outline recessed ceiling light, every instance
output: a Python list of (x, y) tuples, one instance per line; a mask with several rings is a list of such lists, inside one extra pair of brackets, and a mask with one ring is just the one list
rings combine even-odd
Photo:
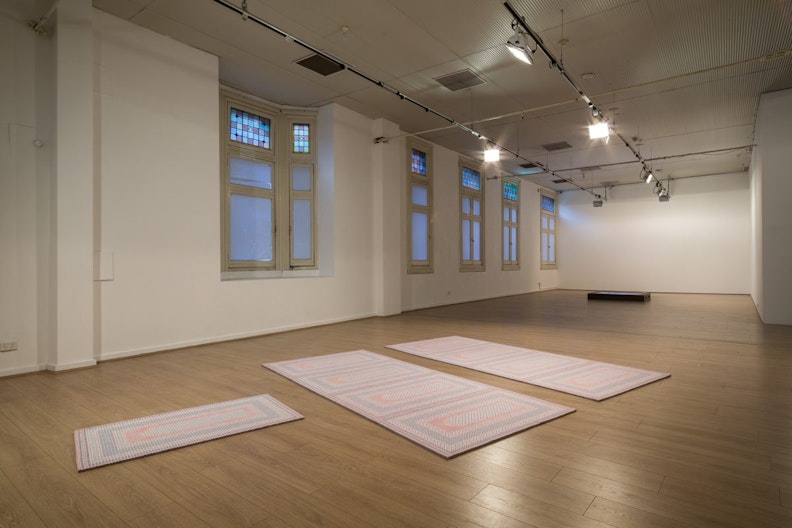
[(591, 79), (595, 77), (595, 73), (591, 72), (587, 72), (582, 74), (582, 78), (585, 79)]

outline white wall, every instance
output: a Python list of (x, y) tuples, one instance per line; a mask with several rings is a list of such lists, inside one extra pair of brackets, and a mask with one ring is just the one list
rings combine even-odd
[(320, 113), (320, 135), (333, 148), (332, 156), (320, 151), (318, 171), (321, 216), (334, 223), (332, 236), (321, 239), (320, 258), (333, 260), (329, 277), (220, 281), (220, 200), (218, 138), (218, 86), (216, 58), (102, 13), (97, 16), (98, 57), (101, 125), (101, 248), (105, 262), (112, 262), (112, 280), (101, 281), (101, 358), (108, 358), (372, 315), (371, 258), (372, 249), (371, 216), (371, 120), (334, 104)]
[(593, 208), (591, 195), (580, 191), (564, 192), (560, 200), (560, 230), (558, 242), (561, 287), (567, 289), (746, 294), (750, 289), (751, 214), (749, 180), (747, 172), (676, 180), (671, 182), (671, 200), (661, 204), (646, 184), (620, 186), (609, 190), (608, 201), (600, 208)]
[[(42, 74), (46, 77), (49, 72), (39, 70), (38, 63), (48, 64), (46, 58), (50, 51), (49, 42), (31, 31), (26, 20), (15, 19), (3, 13), (0, 17), (0, 143), (0, 249), (0, 341), (18, 343), (17, 350), (0, 353), (0, 374), (14, 374), (38, 370), (43, 360), (39, 355), (39, 348), (46, 346), (47, 332), (41, 332), (38, 323), (40, 309), (46, 313), (48, 295), (46, 284), (47, 270), (40, 267), (40, 255), (48, 249), (48, 215), (40, 213), (39, 201), (46, 200), (48, 187), (49, 129), (40, 127), (37, 97), (49, 99), (48, 93), (40, 94), (36, 83)], [(34, 145), (35, 140), (41, 140), (40, 147)]]
[(792, 90), (785, 90), (761, 95), (758, 112), (755, 139), (756, 145), (752, 158), (753, 226), (755, 241), (753, 257), (752, 284), (751, 293), (764, 323), (792, 325), (792, 279), (789, 274), (792, 269), (792, 212), (789, 207), (792, 196), (792, 148)]
[[(521, 181), (520, 236), (519, 240), (520, 270), (502, 271), (502, 182), (498, 179), (484, 180), (485, 210), (484, 254), (486, 270), (482, 272), (460, 272), (459, 154), (448, 149), (435, 145), (433, 149), (433, 207), (434, 215), (433, 228), (434, 274), (406, 274), (406, 255), (403, 259), (402, 300), (403, 311), (446, 304), (532, 292), (540, 289), (550, 289), (558, 286), (557, 270), (540, 271), (539, 246), (539, 187), (529, 182)], [(486, 165), (483, 176), (489, 178), (501, 175), (496, 166)], [(402, 176), (402, 208), (406, 210), (407, 185), (406, 178)], [(406, 248), (406, 225), (404, 225), (403, 244)], [(401, 155), (401, 164), (406, 163), (406, 154)], [(406, 174), (403, 165), (398, 174)]]

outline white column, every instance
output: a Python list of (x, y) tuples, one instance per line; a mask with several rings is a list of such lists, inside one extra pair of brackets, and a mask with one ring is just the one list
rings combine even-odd
[[(405, 181), (403, 156), (404, 140), (399, 138), (373, 144), (372, 169), (373, 216), (371, 225), (374, 230), (373, 255), (374, 271), (374, 309), (376, 314), (382, 316), (392, 315), (401, 313), (401, 283), (405, 256), (402, 250), (402, 236), (405, 187), (401, 184)], [(380, 119), (373, 123), (372, 132), (374, 137), (397, 136), (400, 132), (396, 124)]]
[(756, 148), (752, 162), (755, 221), (754, 236), (760, 238), (754, 241), (754, 265), (759, 268), (753, 270), (754, 278), (753, 295), (763, 323), (792, 325), (792, 234), (792, 214), (788, 203), (792, 195), (792, 181), (790, 169), (792, 165), (792, 150), (788, 147), (792, 141), (792, 90), (785, 90), (761, 95), (756, 130)]
[(94, 338), (93, 252), (93, 186), (93, 35), (92, 24), (93, 12), (91, 0), (63, 0), (57, 5), (55, 35), (55, 109), (54, 113), (55, 153), (53, 164), (53, 283), (52, 344), (47, 365), (48, 370), (60, 370), (95, 365)]

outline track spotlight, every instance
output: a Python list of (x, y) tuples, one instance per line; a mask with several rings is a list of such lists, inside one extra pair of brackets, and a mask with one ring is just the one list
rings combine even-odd
[(590, 139), (606, 138), (609, 137), (609, 126), (607, 122), (600, 122), (589, 126), (589, 131)]
[(533, 52), (527, 44), (527, 35), (518, 28), (517, 27), (513, 36), (506, 43), (507, 47), (514, 57), (530, 65), (533, 64)]
[(650, 171), (649, 170), (646, 174), (646, 177), (645, 182), (648, 184), (654, 181), (654, 176), (652, 172)]
[(500, 160), (500, 150), (497, 146), (489, 145), (484, 152), (484, 162), (496, 162)]
[(668, 202), (670, 198), (669, 192), (663, 188), (658, 195), (659, 202)]
[(593, 201), (593, 207), (601, 207), (603, 206), (603, 202), (602, 198), (598, 195), (597, 196)]

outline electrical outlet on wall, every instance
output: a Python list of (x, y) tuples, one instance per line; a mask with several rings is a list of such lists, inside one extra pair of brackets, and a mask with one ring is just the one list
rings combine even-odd
[(17, 350), (19, 344), (15, 341), (7, 340), (8, 341), (4, 340), (0, 342), (0, 352), (7, 352), (15, 350)]

